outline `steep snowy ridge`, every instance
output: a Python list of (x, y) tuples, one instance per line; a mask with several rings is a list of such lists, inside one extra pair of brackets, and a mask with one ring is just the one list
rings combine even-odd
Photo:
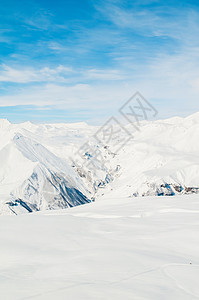
[(6, 213), (10, 211), (16, 214), (25, 212), (29, 212), (47, 209), (53, 209), (70, 207), (83, 204), (90, 202), (86, 195), (88, 194), (83, 185), (80, 178), (67, 163), (56, 156), (40, 144), (20, 134), (14, 136), (13, 140), (0, 151), (1, 168), (0, 175), (0, 186), (1, 208), (1, 213)]

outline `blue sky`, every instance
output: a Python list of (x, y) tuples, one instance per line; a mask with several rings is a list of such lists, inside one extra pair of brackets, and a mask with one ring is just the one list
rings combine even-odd
[(12, 1), (8, 0), (0, 6), (0, 118), (7, 118), (14, 123), (29, 120), (36, 122), (67, 122), (86, 121), (92, 124), (100, 122), (117, 112), (121, 105), (138, 90), (158, 109), (160, 118), (177, 115), (184, 116), (199, 111), (199, 6), (198, 1), (147, 1), (94, 0), (36, 1)]

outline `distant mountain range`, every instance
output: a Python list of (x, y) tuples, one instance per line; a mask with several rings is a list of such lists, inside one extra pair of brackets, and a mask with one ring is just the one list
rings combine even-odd
[[(42, 210), (48, 210), (71, 207), (88, 203), (94, 199), (98, 201), (104, 197), (126, 196), (130, 197), (155, 195), (160, 196), (170, 196), (178, 194), (199, 193), (199, 112), (186, 118), (177, 117), (165, 120), (141, 122), (140, 131), (136, 131), (134, 127), (130, 124), (126, 126), (126, 130), (133, 135), (132, 139), (121, 147), (120, 151), (114, 153), (112, 144), (121, 140), (110, 140), (102, 143), (94, 138), (95, 133), (100, 127), (89, 126), (85, 123), (69, 124), (33, 124), (29, 122), (18, 124), (12, 124), (5, 120), (0, 120), (0, 214), (18, 214)], [(98, 153), (104, 161), (102, 165), (92, 153)]]

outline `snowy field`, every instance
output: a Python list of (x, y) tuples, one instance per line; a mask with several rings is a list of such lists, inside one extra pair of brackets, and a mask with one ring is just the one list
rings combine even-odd
[(0, 300), (18, 300), (33, 299), (38, 300), (51, 299), (88, 300), (101, 299), (160, 300), (164, 299), (173, 300), (187, 300), (199, 298), (199, 206), (198, 195), (186, 195), (175, 197), (113, 198), (103, 198), (97, 202), (63, 210), (40, 212), (29, 214), (1, 216), (0, 221)]

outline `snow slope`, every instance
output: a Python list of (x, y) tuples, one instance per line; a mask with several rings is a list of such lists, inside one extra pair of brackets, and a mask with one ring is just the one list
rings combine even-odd
[(45, 300), (63, 299), (85, 300), (120, 299), (131, 300), (177, 300), (193, 300), (199, 298), (199, 287), (198, 283), (199, 269), (199, 206), (198, 195), (187, 195), (179, 197), (109, 198), (82, 206), (56, 211), (40, 212), (27, 215), (11, 216), (0, 216), (0, 283), (1, 299), (8, 300), (20, 300), (24, 299)]
[(0, 149), (0, 159), (1, 163), (0, 174), (0, 205), (1, 210), (0, 213), (7, 213), (11, 212), (16, 214), (41, 210), (70, 207), (90, 202), (86, 195), (90, 194), (86, 190), (80, 178), (66, 162), (56, 156), (39, 143), (31, 139), (20, 134), (10, 132), (10, 141), (6, 141), (2, 139), (2, 149)]

